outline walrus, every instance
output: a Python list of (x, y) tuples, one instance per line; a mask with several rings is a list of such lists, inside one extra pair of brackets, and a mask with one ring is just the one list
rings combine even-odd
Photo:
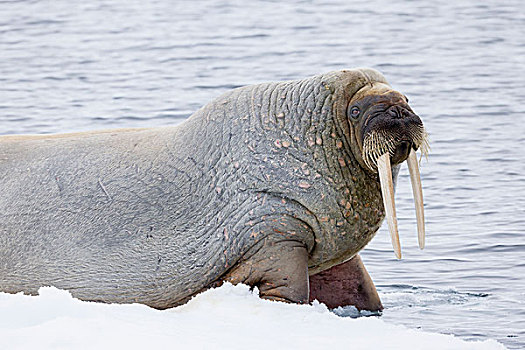
[(262, 298), (297, 303), (307, 303), (314, 297), (332, 307), (353, 304), (362, 309), (381, 309), (381, 303), (373, 283), (357, 253), (374, 237), (386, 214), (397, 258), (401, 258), (393, 194), (393, 186), (400, 164), (408, 159), (416, 202), (420, 245), (424, 245), (423, 204), (415, 150), (426, 152), (427, 134), (419, 117), (412, 111), (405, 96), (391, 88), (380, 72), (365, 68), (331, 72), (300, 80), (252, 85), (231, 90), (197, 111), (182, 124), (170, 127), (112, 130), (52, 135), (3, 136), (0, 141), (0, 292), (36, 294), (39, 287), (51, 285), (69, 291), (78, 299), (111, 303), (142, 303), (161, 310), (180, 305), (199, 292), (228, 281), (257, 287)]

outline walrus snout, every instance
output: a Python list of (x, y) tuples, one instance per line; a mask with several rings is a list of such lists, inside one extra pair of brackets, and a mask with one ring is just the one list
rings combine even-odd
[(402, 108), (391, 108), (371, 118), (365, 127), (362, 138), (363, 140), (362, 158), (370, 170), (375, 172), (377, 168), (377, 161), (382, 154), (388, 153), (390, 155), (391, 165), (397, 165), (407, 160), (411, 149), (415, 151), (422, 147), (422, 152), (426, 154), (427, 142), (427, 134), (421, 121), (417, 115)]

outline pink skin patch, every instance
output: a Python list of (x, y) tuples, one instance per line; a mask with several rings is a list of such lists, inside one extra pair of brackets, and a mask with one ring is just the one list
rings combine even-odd
[(330, 308), (336, 308), (340, 306), (345, 306), (352, 305), (361, 310), (379, 311), (383, 309), (381, 301), (371, 278), (363, 264), (359, 255), (355, 255), (352, 259), (346, 262), (332, 267), (315, 275), (310, 276), (310, 302), (317, 300), (325, 304)]

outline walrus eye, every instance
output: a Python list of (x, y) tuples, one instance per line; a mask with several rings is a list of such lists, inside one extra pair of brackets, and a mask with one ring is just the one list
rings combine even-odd
[(350, 109), (350, 116), (355, 119), (359, 117), (360, 113), (360, 111), (358, 107), (355, 106)]

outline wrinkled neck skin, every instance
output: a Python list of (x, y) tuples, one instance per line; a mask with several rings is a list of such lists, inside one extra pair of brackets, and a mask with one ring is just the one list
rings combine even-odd
[[(299, 81), (255, 85), (235, 90), (222, 96), (209, 107), (205, 107), (199, 112), (208, 115), (207, 119), (222, 115), (235, 117), (223, 126), (231, 129), (223, 134), (229, 134), (232, 154), (243, 161), (243, 174), (240, 181), (244, 190), (272, 195), (285, 201), (290, 201), (303, 207), (310, 215), (296, 218), (310, 225), (315, 236), (315, 244), (310, 248), (309, 273), (314, 274), (351, 258), (371, 240), (384, 218), (384, 213), (378, 176), (366, 169), (359, 156), (355, 156), (359, 150), (356, 140), (357, 136), (346, 117), (347, 104), (357, 92), (378, 81), (386, 85), (384, 78), (373, 71), (360, 70), (334, 72)], [(250, 100), (249, 107), (244, 103)]]

